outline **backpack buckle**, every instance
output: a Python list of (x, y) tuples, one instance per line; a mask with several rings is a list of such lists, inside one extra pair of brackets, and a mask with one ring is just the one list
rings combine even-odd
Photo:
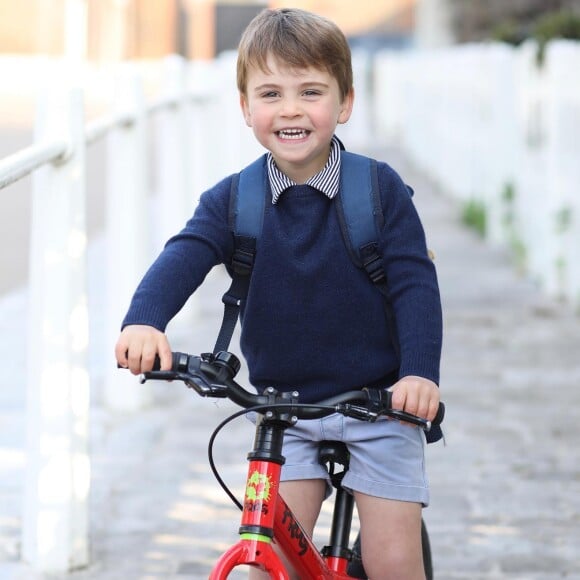
[(232, 294), (228, 292), (226, 292), (222, 297), (222, 303), (226, 306), (232, 306), (238, 308), (240, 307), (241, 303), (241, 298)]
[(245, 276), (250, 274), (252, 270), (254, 263), (255, 254), (253, 251), (240, 248), (236, 248), (232, 256), (231, 264), (232, 270), (237, 274)]
[(378, 284), (384, 282), (386, 279), (382, 259), (377, 250), (375, 243), (363, 247), (361, 250), (362, 264), (369, 277), (374, 284)]

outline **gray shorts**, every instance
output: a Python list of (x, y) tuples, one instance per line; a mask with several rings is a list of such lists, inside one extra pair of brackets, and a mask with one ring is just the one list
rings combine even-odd
[(327, 497), (333, 492), (328, 473), (318, 462), (318, 442), (322, 440), (345, 441), (350, 453), (350, 468), (343, 480), (343, 487), (350, 491), (356, 491), (372, 496), (396, 500), (420, 503), (426, 507), (429, 502), (429, 487), (425, 469), (424, 449), (425, 445), (425, 434), (418, 428), (402, 424), (397, 421), (381, 418), (374, 423), (370, 423), (336, 414), (320, 419), (299, 421), (296, 425), (286, 430), (283, 451), (286, 461), (282, 469), (281, 480), (286, 481), (308, 479), (323, 479), (327, 481)]

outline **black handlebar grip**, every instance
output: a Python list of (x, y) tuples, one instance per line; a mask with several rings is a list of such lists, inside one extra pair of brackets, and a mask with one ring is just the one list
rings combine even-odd
[[(159, 371), (160, 369), (160, 359), (158, 355), (155, 356), (155, 357), (153, 366), (152, 371)], [(117, 364), (117, 368), (120, 369), (125, 369), (126, 367), (121, 366), (118, 362)]]
[(445, 406), (443, 402), (441, 402), (440, 401), (438, 410), (436, 415), (432, 422), (432, 426), (439, 426), (443, 421), (445, 414)]
[[(183, 353), (177, 352), (172, 352), (172, 366), (171, 370), (177, 372), (186, 370), (188, 365), (189, 355)], [(151, 371), (160, 371), (161, 364), (160, 357), (156, 354), (153, 365)], [(116, 368), (122, 368), (118, 363)]]

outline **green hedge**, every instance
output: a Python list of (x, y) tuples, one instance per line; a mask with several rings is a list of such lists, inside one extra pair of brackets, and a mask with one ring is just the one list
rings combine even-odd
[(534, 30), (534, 36), (538, 43), (538, 60), (539, 64), (543, 63), (546, 45), (550, 41), (557, 38), (576, 40), (580, 40), (580, 15), (568, 12), (559, 12), (548, 14), (537, 21)]
[(543, 64), (546, 44), (550, 41), (557, 38), (575, 40), (580, 40), (580, 14), (568, 11), (560, 11), (548, 13), (540, 17), (531, 25), (525, 26), (514, 20), (505, 21), (495, 27), (492, 33), (492, 39), (516, 46), (528, 39), (535, 39), (538, 44), (538, 64)]

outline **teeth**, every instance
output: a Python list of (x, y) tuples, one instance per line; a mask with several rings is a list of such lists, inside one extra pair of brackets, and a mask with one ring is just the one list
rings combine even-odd
[(285, 139), (297, 139), (304, 138), (308, 133), (307, 131), (299, 129), (289, 129), (285, 130), (278, 131), (279, 136)]

